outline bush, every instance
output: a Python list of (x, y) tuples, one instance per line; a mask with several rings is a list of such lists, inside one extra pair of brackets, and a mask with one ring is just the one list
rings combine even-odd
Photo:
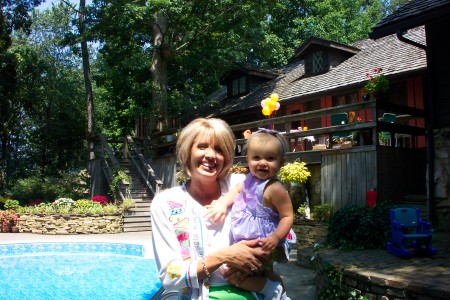
[(20, 205), (19, 206), (19, 201), (17, 200), (8, 199), (8, 201), (7, 199), (4, 205), (4, 208), (8, 210), (17, 210)]
[(57, 198), (67, 198), (78, 199), (87, 197), (89, 190), (89, 183), (88, 185), (89, 176), (86, 169), (78, 172), (61, 172), (58, 177), (44, 177), (34, 176), (27, 178), (18, 180), (11, 189), (10, 194), (19, 201), (21, 205), (29, 205), (38, 202), (50, 202)]
[(56, 183), (56, 179), (52, 178), (30, 177), (25, 179), (21, 179), (16, 182), (10, 191), (13, 197), (19, 201), (21, 205), (26, 205), (31, 200), (35, 199), (39, 199), (44, 202), (48, 202), (52, 201), (58, 197), (59, 195), (63, 194), (64, 188)]
[(372, 208), (365, 206), (358, 206), (350, 205), (342, 208), (334, 214), (328, 229), (327, 240), (328, 245), (335, 248), (344, 249), (372, 249), (384, 247), (386, 242), (390, 239), (390, 221), (389, 210), (394, 207), (393, 203), (388, 201), (378, 202), (376, 207)]
[(328, 203), (328, 204), (317, 205), (312, 208), (312, 211), (313, 219), (316, 220), (329, 223), (331, 220), (333, 213), (334, 206), (333, 205)]

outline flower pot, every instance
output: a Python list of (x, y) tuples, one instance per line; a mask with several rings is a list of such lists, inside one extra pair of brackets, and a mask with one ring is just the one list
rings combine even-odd
[(16, 226), (12, 226), (11, 228), (11, 232), (14, 233), (19, 233), (19, 228)]
[(9, 223), (5, 224), (2, 224), (1, 228), (1, 232), (4, 233), (10, 233), (11, 231), (12, 225)]

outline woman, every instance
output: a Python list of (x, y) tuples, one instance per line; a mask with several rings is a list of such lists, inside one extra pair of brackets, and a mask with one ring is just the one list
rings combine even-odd
[(229, 281), (237, 285), (249, 275), (263, 268), (263, 263), (271, 259), (258, 245), (258, 240), (240, 242), (230, 246), (230, 226), (229, 217), (223, 222), (214, 223), (206, 220), (207, 208), (232, 188), (244, 180), (244, 175), (232, 174), (228, 176), (228, 171), (232, 164), (235, 146), (234, 135), (229, 126), (223, 120), (199, 118), (193, 121), (183, 129), (177, 142), (176, 151), (183, 172), (190, 177), (186, 184), (163, 191), (154, 198), (151, 206), (153, 247), (161, 281), (166, 290), (181, 290), (181, 299), (257, 299), (254, 294), (231, 285)]

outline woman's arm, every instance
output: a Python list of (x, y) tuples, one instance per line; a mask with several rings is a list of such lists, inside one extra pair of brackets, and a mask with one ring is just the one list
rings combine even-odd
[[(168, 199), (179, 199), (181, 195), (174, 193), (173, 191), (167, 190), (157, 195), (154, 199), (151, 206), (152, 226), (152, 234), (153, 248), (161, 282), (167, 290), (178, 290), (184, 287), (200, 288), (201, 280), (208, 276), (205, 270), (210, 274), (220, 267), (221, 265), (226, 263), (236, 268), (248, 273), (252, 273), (252, 269), (256, 268), (261, 269), (263, 263), (269, 261), (269, 256), (260, 248), (251, 248), (258, 246), (258, 241), (242, 242), (236, 244), (211, 253), (202, 259), (190, 260), (188, 248), (183, 248), (183, 243), (179, 241), (187, 238), (183, 235), (182, 228), (176, 228), (172, 218), (176, 218), (180, 215), (169, 213), (175, 210), (181, 211), (179, 208), (174, 208), (168, 204)], [(179, 223), (183, 223), (182, 217), (180, 217)]]

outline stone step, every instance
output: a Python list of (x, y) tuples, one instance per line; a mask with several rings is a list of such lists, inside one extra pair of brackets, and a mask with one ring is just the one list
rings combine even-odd
[(146, 215), (148, 216), (128, 216), (124, 218), (124, 224), (133, 223), (137, 223), (142, 222), (147, 223), (151, 223), (151, 220), (150, 215)]
[(126, 218), (131, 217), (145, 217), (150, 218), (150, 211), (148, 210), (136, 211), (136, 210), (134, 211), (128, 211), (124, 213), (124, 217)]
[(131, 227), (125, 227), (123, 228), (123, 232), (142, 232), (146, 231), (151, 232), (151, 226), (147, 226), (141, 225), (143, 226)]

